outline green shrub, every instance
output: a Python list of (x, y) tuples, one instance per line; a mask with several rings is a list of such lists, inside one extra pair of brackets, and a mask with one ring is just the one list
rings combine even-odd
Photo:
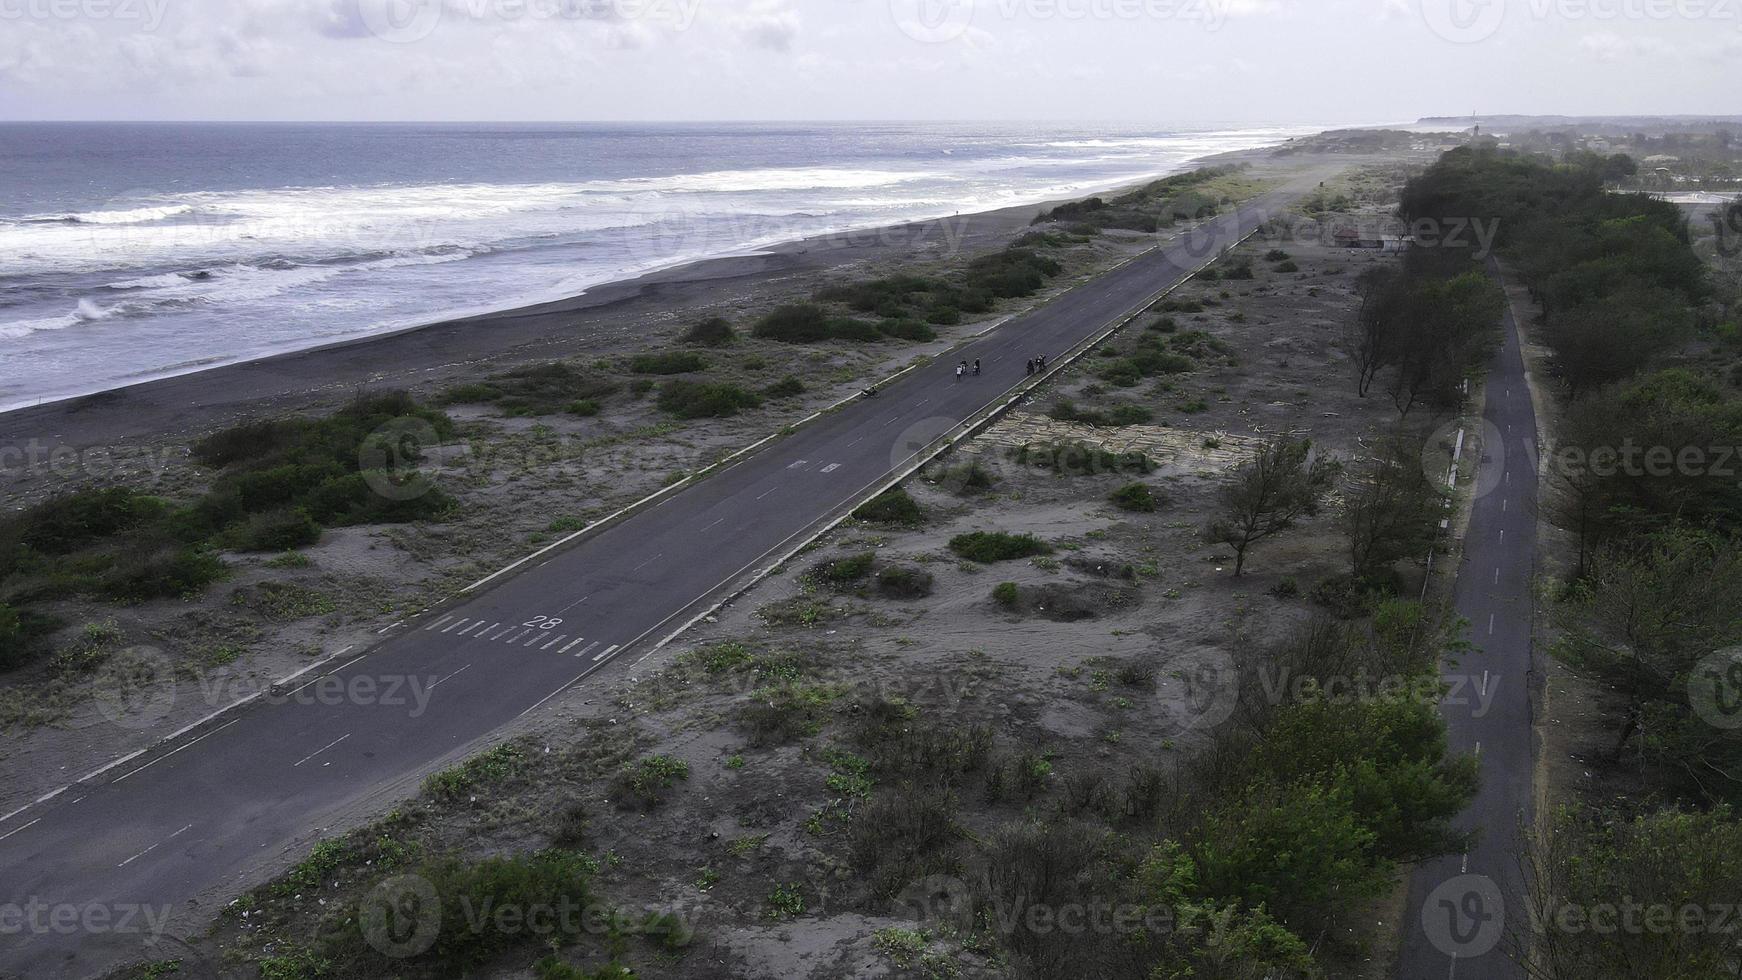
[(1110, 497), (1112, 503), (1121, 509), (1134, 512), (1151, 513), (1159, 509), (1159, 502), (1149, 485), (1141, 483), (1132, 483), (1115, 490)]
[(789, 343), (813, 343), (828, 340), (843, 340), (863, 342), (875, 342), (884, 336), (875, 325), (854, 318), (834, 316), (825, 308), (815, 304), (803, 303), (779, 307), (762, 318), (754, 327), (753, 333), (760, 338)]
[(878, 571), (875, 578), (876, 590), (884, 597), (895, 599), (916, 599), (932, 594), (934, 583), (934, 575), (923, 569), (906, 566), (889, 566)]
[(44, 554), (65, 555), (96, 542), (136, 528), (161, 516), (168, 507), (162, 501), (126, 487), (79, 491), (45, 501), (6, 521), (7, 528), (21, 544)]
[(721, 347), (733, 343), (737, 337), (736, 332), (729, 321), (720, 317), (713, 317), (701, 321), (690, 328), (681, 338), (684, 343), (713, 347)]
[(566, 408), (567, 413), (579, 417), (594, 417), (600, 414), (601, 407), (598, 401), (590, 399), (582, 399), (572, 403)]
[(1155, 463), (1140, 451), (1114, 452), (1081, 441), (1056, 443), (1025, 444), (1012, 454), (1018, 463), (1054, 470), (1061, 475), (1095, 475), (1129, 473), (1147, 474), (1155, 469)]
[(875, 555), (871, 552), (865, 552), (848, 557), (821, 562), (810, 573), (816, 580), (836, 587), (840, 587), (861, 581), (870, 575), (875, 561)]
[(805, 393), (806, 387), (800, 379), (792, 375), (787, 375), (779, 381), (765, 388), (763, 393), (767, 397), (774, 399), (794, 397)]
[(660, 390), (658, 405), (660, 409), (681, 419), (691, 419), (709, 417), (732, 417), (742, 410), (759, 407), (762, 400), (754, 393), (730, 383), (709, 383), (675, 380), (666, 383)]
[(631, 358), (630, 369), (634, 374), (651, 375), (669, 375), (689, 373), (705, 370), (708, 366), (706, 359), (696, 353), (684, 351), (668, 352), (638, 355)]
[(854, 518), (863, 521), (905, 527), (919, 527), (924, 525), (926, 519), (924, 512), (908, 493), (900, 487), (892, 487), (854, 511)]
[(1020, 603), (1020, 593), (1018, 585), (1013, 582), (1003, 582), (994, 587), (992, 591), (992, 599), (998, 605), (1007, 609), (1016, 609)]
[(982, 563), (992, 563), (1050, 554), (1053, 550), (1051, 546), (1029, 534), (1014, 535), (1003, 532), (973, 532), (952, 538), (949, 544), (951, 550), (966, 560)]
[(1265, 261), (1278, 262), (1290, 260), (1290, 253), (1279, 249), (1272, 249), (1265, 253), (1264, 257)]
[(1277, 273), (1295, 273), (1299, 271), (1298, 265), (1294, 261), (1291, 260), (1280, 263), (1273, 268)]
[(26, 609), (18, 609), (0, 602), (0, 671), (15, 669), (47, 653), (49, 649), (46, 640), (60, 625), (59, 621)]
[(915, 342), (928, 342), (937, 339), (937, 333), (925, 323), (916, 320), (904, 319), (886, 319), (877, 324), (877, 330), (888, 337)]
[(283, 507), (273, 510), (256, 513), (226, 531), (221, 540), (231, 549), (248, 552), (278, 552), (289, 551), (318, 543), (323, 530), (303, 509), (295, 507)]
[(208, 585), (225, 577), (229, 570), (220, 559), (208, 552), (194, 548), (167, 546), (154, 551), (129, 554), (120, 558), (97, 578), (95, 591), (102, 597), (113, 601), (130, 604), (157, 598), (175, 598), (198, 594)]
[(617, 796), (619, 806), (639, 805), (642, 810), (650, 810), (664, 802), (667, 791), (678, 781), (689, 779), (690, 769), (685, 761), (664, 755), (654, 755), (642, 759), (632, 767), (621, 772), (612, 781), (612, 793)]
[(618, 390), (615, 381), (581, 371), (567, 362), (557, 361), (518, 367), (491, 377), (484, 382), (458, 385), (444, 392), (440, 400), (447, 404), (489, 403), (511, 417), (518, 417), (560, 414), (577, 401), (599, 401)]
[(936, 306), (927, 311), (925, 316), (926, 322), (936, 325), (951, 326), (961, 323), (962, 319), (962, 312), (954, 306)]

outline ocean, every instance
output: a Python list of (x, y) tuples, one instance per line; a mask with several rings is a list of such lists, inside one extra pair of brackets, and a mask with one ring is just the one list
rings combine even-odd
[(442, 319), (572, 296), (591, 286), (711, 255), (749, 251), (776, 241), (1073, 195), (1177, 170), (1204, 155), (1274, 143), (1315, 130), (1274, 128), (1189, 132), (1150, 128), (984, 124), (15, 124), (0, 131), (0, 411)]

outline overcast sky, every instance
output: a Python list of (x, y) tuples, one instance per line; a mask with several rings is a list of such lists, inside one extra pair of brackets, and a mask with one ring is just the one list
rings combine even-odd
[(479, 120), (954, 119), (1130, 120), (1156, 124), (1367, 123), (1467, 113), (1742, 113), (1742, 0), (0, 0), (0, 119), (266, 119)]

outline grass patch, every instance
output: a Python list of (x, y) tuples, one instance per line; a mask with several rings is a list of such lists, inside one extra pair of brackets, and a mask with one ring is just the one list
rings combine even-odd
[(732, 417), (744, 410), (758, 408), (761, 403), (760, 397), (753, 392), (730, 383), (709, 383), (675, 380), (666, 383), (660, 390), (657, 403), (660, 409), (680, 419), (692, 419), (714, 417)]
[(1014, 459), (1021, 464), (1052, 470), (1061, 475), (1082, 476), (1135, 473), (1146, 474), (1155, 470), (1155, 463), (1141, 452), (1114, 452), (1080, 441), (1055, 443), (1025, 444), (1013, 452)]
[(681, 339), (684, 343), (702, 346), (715, 347), (728, 346), (736, 341), (737, 333), (730, 322), (720, 317), (711, 317), (697, 323), (684, 333)]
[(629, 367), (632, 373), (643, 375), (672, 375), (705, 371), (709, 364), (701, 355), (686, 351), (668, 352), (643, 354), (632, 357), (629, 363)]
[(1050, 554), (1053, 550), (1052, 546), (1029, 534), (1014, 535), (1004, 532), (989, 532), (977, 531), (955, 537), (949, 543), (950, 550), (963, 559), (980, 563), (991, 563), (1014, 560)]
[(853, 514), (856, 519), (867, 522), (901, 527), (916, 528), (924, 526), (926, 519), (924, 511), (905, 490), (899, 487), (893, 487), (860, 507)]
[(514, 368), (483, 381), (458, 385), (447, 389), (438, 400), (443, 404), (489, 404), (512, 418), (561, 414), (580, 401), (600, 402), (618, 389), (617, 382), (582, 370), (563, 360)]

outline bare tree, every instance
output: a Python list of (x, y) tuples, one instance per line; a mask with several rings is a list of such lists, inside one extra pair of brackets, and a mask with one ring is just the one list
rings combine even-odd
[(1421, 439), (1409, 430), (1399, 429), (1383, 438), (1376, 448), (1377, 456), (1358, 468), (1347, 492), (1344, 523), (1349, 542), (1352, 573), (1359, 578), (1377, 573), (1402, 558), (1425, 550), (1436, 531), (1438, 519), (1443, 513), (1443, 496), (1421, 466)]
[(1333, 484), (1340, 467), (1335, 461), (1313, 455), (1311, 441), (1282, 437), (1262, 447), (1253, 459), (1237, 469), (1219, 491), (1223, 514), (1207, 531), (1210, 542), (1230, 545), (1236, 553), (1235, 576), (1241, 576), (1250, 546), (1292, 527), (1301, 517), (1315, 514), (1323, 498)]

